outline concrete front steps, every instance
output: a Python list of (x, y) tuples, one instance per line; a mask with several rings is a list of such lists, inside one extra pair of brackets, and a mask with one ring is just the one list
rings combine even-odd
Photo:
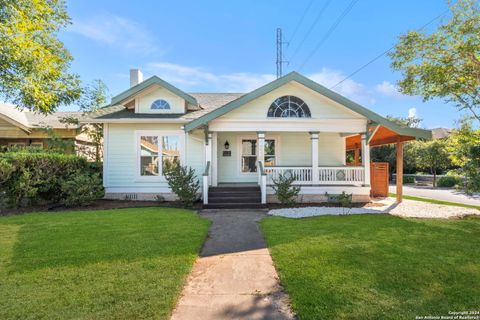
[(206, 209), (229, 209), (262, 208), (266, 208), (266, 205), (261, 203), (261, 194), (260, 187), (256, 186), (220, 186), (216, 187), (209, 187), (208, 200), (209, 203), (203, 206)]

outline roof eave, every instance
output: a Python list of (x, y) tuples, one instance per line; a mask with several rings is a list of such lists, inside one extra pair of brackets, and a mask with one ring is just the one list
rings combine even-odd
[(199, 106), (197, 100), (193, 97), (172, 85), (156, 76), (153, 76), (148, 79), (136, 85), (113, 97), (110, 105), (115, 105), (144, 90), (154, 84), (157, 84), (163, 87), (186, 100), (189, 103), (195, 106)]

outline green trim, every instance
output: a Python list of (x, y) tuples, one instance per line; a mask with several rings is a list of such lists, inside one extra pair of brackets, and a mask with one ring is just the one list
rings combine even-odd
[[(367, 125), (366, 139), (366, 143), (369, 144), (371, 140), (376, 133), (380, 127), (380, 125), (376, 124), (370, 124), (372, 125)], [(368, 129), (373, 128), (373, 130), (371, 131)]]
[(197, 100), (193, 97), (172, 85), (156, 76), (152, 76), (146, 80), (117, 95), (113, 97), (111, 101), (111, 105), (115, 105), (146, 89), (152, 85), (156, 84), (164, 88), (181, 97), (191, 104), (197, 106), (198, 106)]
[(426, 130), (413, 128), (407, 128), (401, 127), (385, 118), (325, 87), (307, 78), (296, 72), (290, 72), (290, 73), (267, 84), (219, 108), (196, 119), (185, 125), (185, 131), (190, 131), (200, 126), (208, 124), (211, 121), (229, 112), (242, 106), (247, 103), (276, 89), (292, 81), (297, 82), (344, 106), (357, 113), (364, 116), (370, 120), (402, 135), (411, 136), (418, 138), (431, 139), (432, 134), (430, 130)]

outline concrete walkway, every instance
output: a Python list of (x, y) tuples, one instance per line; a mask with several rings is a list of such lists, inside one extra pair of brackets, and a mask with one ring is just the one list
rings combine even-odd
[[(480, 206), (480, 194), (468, 195), (461, 191), (451, 188), (436, 188), (424, 186), (411, 186), (403, 185), (403, 191), (404, 195), (420, 197), (433, 199), (460, 203)], [(389, 186), (389, 192), (393, 193), (397, 192), (395, 186)]]
[(213, 222), (207, 239), (201, 252), (201, 256), (194, 265), (191, 273), (188, 278), (177, 306), (172, 315), (171, 320), (243, 319), (294, 319), (288, 304), (288, 298), (279, 285), (277, 273), (273, 266), (272, 260), (258, 227), (257, 222), (265, 216), (265, 211), (257, 210), (211, 210), (205, 211), (200, 214)]

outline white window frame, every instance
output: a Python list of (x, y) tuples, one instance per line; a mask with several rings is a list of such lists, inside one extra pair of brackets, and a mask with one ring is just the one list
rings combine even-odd
[(144, 182), (149, 182), (147, 181), (156, 182), (165, 182), (166, 180), (163, 174), (162, 169), (163, 169), (161, 163), (159, 163), (159, 176), (143, 176), (140, 174), (141, 162), (141, 144), (140, 142), (141, 136), (157, 136), (159, 145), (158, 154), (159, 152), (158, 161), (162, 161), (162, 146), (163, 136), (179, 136), (179, 145), (180, 161), (181, 165), (185, 165), (185, 132), (182, 130), (135, 130), (135, 147), (134, 154), (136, 155), (135, 164), (136, 162), (135, 168), (136, 172), (135, 174), (136, 180)]
[(44, 146), (43, 142), (39, 141), (41, 142), (34, 142), (30, 143), (30, 146), (35, 146), (41, 148), (45, 147)]
[(8, 147), (14, 147), (12, 146), (21, 147), (26, 147), (26, 143), (24, 142), (9, 142), (8, 145)]
[[(241, 135), (237, 136), (237, 171), (239, 176), (250, 176), (257, 175), (259, 172), (242, 172), (242, 140), (257, 140), (256, 149), (256, 156), (258, 162), (258, 149), (259, 145), (258, 140), (258, 136), (251, 134), (249, 135)], [(280, 137), (277, 135), (271, 135), (265, 134), (265, 140), (275, 140), (275, 153), (276, 166), (278, 166), (280, 162)]]

